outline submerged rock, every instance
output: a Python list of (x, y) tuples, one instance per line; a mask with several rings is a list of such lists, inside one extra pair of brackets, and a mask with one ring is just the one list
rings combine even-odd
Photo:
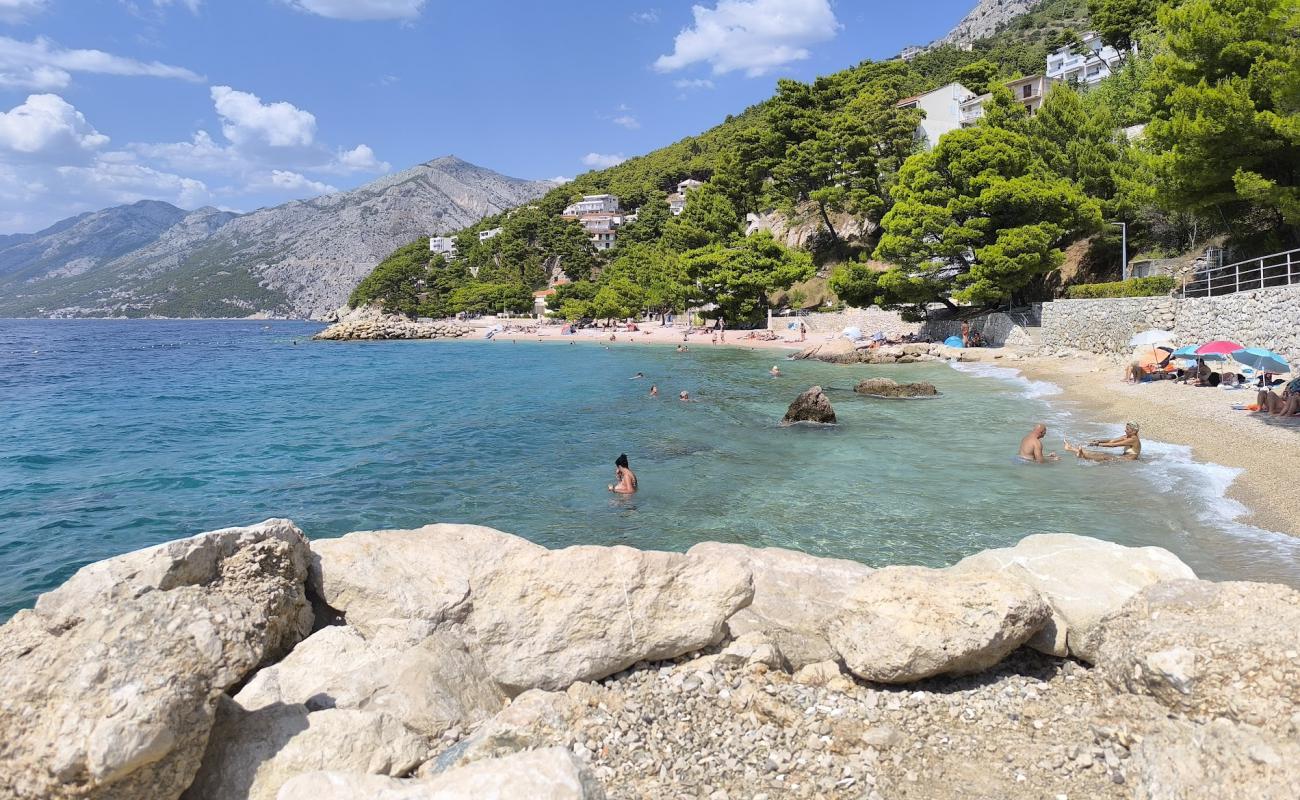
[(1133, 548), (1086, 537), (1067, 534), (1043, 534), (1026, 537), (1013, 547), (984, 551), (968, 557), (952, 567), (953, 571), (1003, 572), (1021, 580), (1039, 591), (1052, 607), (1052, 620), (1027, 643), (1042, 652), (1058, 656), (1071, 655), (1092, 662), (1096, 655), (1088, 645), (1102, 618), (1118, 609), (1139, 590), (1160, 581), (1195, 579), (1193, 571), (1169, 551), (1156, 547)]
[(921, 382), (901, 384), (891, 379), (878, 377), (865, 379), (859, 382), (854, 389), (856, 393), (880, 397), (900, 398), (923, 397), (933, 397), (939, 394), (936, 387), (932, 384)]
[(1050, 620), (1051, 609), (1036, 591), (1022, 582), (999, 573), (956, 573), (919, 567), (886, 567), (862, 579), (845, 601), (841, 612), (829, 628), (829, 639), (851, 672), (865, 679), (885, 683), (906, 683), (937, 675), (958, 675), (982, 671), (994, 665), (1037, 633)]
[(176, 798), (190, 783), (199, 767), (219, 696), (263, 664), (278, 657), (310, 629), (312, 615), (304, 591), (308, 550), (303, 533), (285, 520), (273, 520), (260, 525), (208, 533), (90, 565), (0, 629), (0, 771), (8, 795), (19, 799), (82, 796), (105, 798)]
[(825, 424), (836, 424), (836, 414), (820, 386), (814, 386), (798, 396), (790, 405), (783, 419), (781, 424), (790, 424), (800, 422), (811, 422)]

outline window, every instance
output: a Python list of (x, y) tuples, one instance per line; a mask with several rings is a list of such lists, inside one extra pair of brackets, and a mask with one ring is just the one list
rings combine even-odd
[(1023, 87), (1023, 91), (1022, 98), (1027, 99), (1032, 96), (1032, 84), (1028, 84)]

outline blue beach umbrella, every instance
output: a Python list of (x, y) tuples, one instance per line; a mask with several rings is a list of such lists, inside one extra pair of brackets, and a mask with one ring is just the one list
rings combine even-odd
[(960, 336), (953, 335), (944, 340), (944, 345), (955, 348), (963, 348), (963, 342)]
[(1253, 368), (1260, 372), (1277, 373), (1286, 373), (1292, 371), (1289, 363), (1280, 355), (1266, 348), (1245, 348), (1232, 352), (1231, 357), (1237, 362)]
[(1226, 357), (1216, 354), (1198, 354), (1195, 352), (1199, 345), (1189, 345), (1178, 349), (1172, 353), (1172, 357), (1185, 360), (1193, 360), (1201, 359), (1207, 361), (1223, 361)]

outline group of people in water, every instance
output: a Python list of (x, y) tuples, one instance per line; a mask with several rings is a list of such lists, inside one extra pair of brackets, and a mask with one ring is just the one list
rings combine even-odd
[[(1073, 445), (1067, 440), (1063, 442), (1065, 450), (1075, 455), (1077, 459), (1098, 462), (1139, 460), (1142, 448), (1139, 426), (1136, 422), (1128, 422), (1125, 426), (1124, 435), (1107, 440), (1092, 440), (1087, 443), (1087, 447), (1121, 448), (1118, 454), (1086, 449), (1083, 445)], [(1058, 461), (1060, 457), (1054, 452), (1044, 453), (1042, 443), (1047, 431), (1047, 426), (1039, 422), (1021, 441), (1018, 456), (1023, 461), (1033, 463), (1042, 463)]]

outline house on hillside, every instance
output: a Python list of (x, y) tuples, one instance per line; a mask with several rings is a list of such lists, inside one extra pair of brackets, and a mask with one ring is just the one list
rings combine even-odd
[(677, 191), (667, 196), (670, 213), (674, 216), (678, 216), (685, 210), (688, 192), (704, 185), (702, 181), (688, 178), (680, 182), (677, 186)]
[(443, 256), (449, 260), (455, 257), (457, 251), (455, 239), (451, 237), (436, 236), (430, 238), (429, 247), (431, 253)]
[(963, 102), (975, 97), (975, 94), (960, 83), (953, 82), (929, 92), (904, 99), (897, 103), (898, 108), (918, 108), (924, 112), (924, 116), (918, 126), (916, 133), (917, 140), (925, 140), (927, 149), (935, 146), (943, 134), (962, 126), (961, 107)]
[(925, 46), (910, 45), (903, 48), (898, 55), (897, 58), (907, 62), (912, 60), (925, 51)]
[(580, 216), (595, 213), (617, 213), (620, 209), (620, 202), (617, 196), (609, 194), (594, 195), (584, 196), (580, 201), (565, 208), (563, 212), (563, 216)]
[[(1005, 84), (1010, 90), (1015, 100), (1023, 104), (1032, 116), (1042, 105), (1047, 90), (1053, 82), (1045, 76), (1037, 74), (1008, 81)], [(984, 103), (991, 98), (991, 94), (985, 94), (966, 100), (960, 104), (960, 124), (964, 127), (972, 125), (984, 116)]]
[(1111, 46), (1104, 44), (1096, 32), (1088, 32), (1081, 36), (1083, 47), (1065, 46), (1048, 55), (1045, 77), (1052, 81), (1067, 81), (1082, 87), (1086, 87), (1094, 85), (1110, 75), (1112, 69), (1123, 57), (1122, 53)]
[(479, 232), (478, 237), (480, 242), (483, 242), (493, 238), (501, 233), (502, 229), (500, 226), (496, 228), (490, 229)]

